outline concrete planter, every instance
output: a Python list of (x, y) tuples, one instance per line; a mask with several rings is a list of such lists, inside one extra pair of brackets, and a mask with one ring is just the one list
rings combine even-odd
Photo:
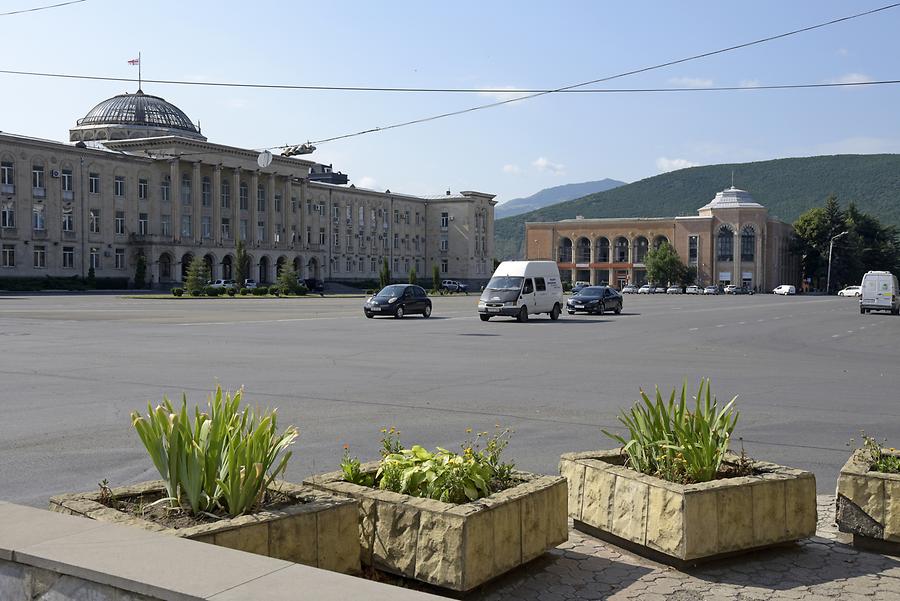
[[(358, 540), (356, 526), (357, 509), (354, 501), (295, 484), (279, 482), (274, 487), (298, 500), (297, 504), (278, 509), (181, 529), (167, 528), (158, 524), (106, 506), (99, 502), (99, 492), (67, 494), (51, 497), (49, 510), (107, 522), (130, 524), (148, 530), (343, 573), (356, 573), (360, 572)], [(162, 480), (111, 489), (115, 499), (165, 495), (165, 488)]]
[[(359, 537), (362, 564), (456, 591), (467, 591), (537, 557), (568, 539), (566, 508), (566, 481), (562, 477), (516, 473), (523, 483), (474, 502), (458, 505), (360, 486), (344, 481), (340, 471), (308, 478), (304, 484), (359, 500)], [(363, 466), (364, 470), (374, 472), (378, 464), (370, 463)]]
[[(622, 467), (626, 458), (617, 450), (565, 454), (561, 457), (560, 472), (569, 482), (569, 513), (577, 529), (677, 567), (684, 567), (701, 561), (806, 538), (814, 534), (817, 520), (815, 479), (812, 473), (763, 462), (752, 462), (758, 475), (723, 479), (705, 483), (688, 485), (675, 484)], [(737, 457), (730, 454), (726, 461), (735, 461)]]
[[(854, 545), (870, 548), (894, 555), (900, 554), (900, 474), (869, 471), (870, 466), (861, 450), (857, 450), (851, 456), (840, 472), (837, 485), (836, 504), (836, 521), (840, 531), (852, 534)], [(882, 450), (887, 454), (898, 454), (887, 449)]]

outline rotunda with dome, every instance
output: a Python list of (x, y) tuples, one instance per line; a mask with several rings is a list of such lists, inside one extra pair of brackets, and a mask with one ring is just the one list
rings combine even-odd
[(70, 141), (79, 142), (120, 140), (170, 136), (176, 136), (203, 141), (208, 140), (202, 135), (200, 130), (181, 109), (160, 97), (146, 94), (139, 88), (135, 94), (120, 94), (101, 102), (91, 109), (70, 131)]

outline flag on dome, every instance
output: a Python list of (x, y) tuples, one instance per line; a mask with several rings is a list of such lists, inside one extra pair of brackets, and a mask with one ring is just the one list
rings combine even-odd
[(128, 60), (128, 64), (133, 66), (141, 64), (140, 63), (140, 58), (134, 58), (136, 59), (132, 59)]

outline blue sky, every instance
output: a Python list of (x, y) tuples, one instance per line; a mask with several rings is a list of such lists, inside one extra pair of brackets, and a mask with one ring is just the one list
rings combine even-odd
[[(883, 1), (779, 0), (732, 1), (430, 2), (171, 1), (90, 0), (73, 6), (0, 18), (4, 47), (0, 69), (136, 77), (138, 71), (126, 62), (142, 51), (144, 78), (331, 85), (503, 88), (554, 88), (740, 43), (887, 4)], [(503, 201), (551, 186), (606, 177), (631, 181), (683, 166), (822, 154), (900, 152), (900, 85), (848, 89), (632, 94), (557, 94), (415, 126), (320, 145), (312, 158), (348, 173), (356, 185), (421, 195), (472, 189), (495, 193)], [(251, 148), (305, 142), (491, 102), (491, 94), (404, 94), (320, 91), (280, 91), (145, 84), (143, 91), (165, 97), (198, 121), (211, 141)], [(785, 39), (610, 82), (599, 87), (695, 87), (900, 79), (900, 8)], [(69, 127), (101, 99), (137, 88), (130, 83), (64, 80), (0, 75), (0, 130), (66, 141)], [(2, 0), (0, 12), (54, 3), (50, 0)]]

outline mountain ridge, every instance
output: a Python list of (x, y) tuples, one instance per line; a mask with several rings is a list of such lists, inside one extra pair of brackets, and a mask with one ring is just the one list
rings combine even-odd
[(625, 184), (625, 182), (608, 178), (604, 179), (578, 183), (566, 184), (543, 189), (529, 196), (509, 200), (495, 206), (495, 218), (504, 218), (539, 209), (549, 205), (579, 198), (594, 193), (608, 190)]

